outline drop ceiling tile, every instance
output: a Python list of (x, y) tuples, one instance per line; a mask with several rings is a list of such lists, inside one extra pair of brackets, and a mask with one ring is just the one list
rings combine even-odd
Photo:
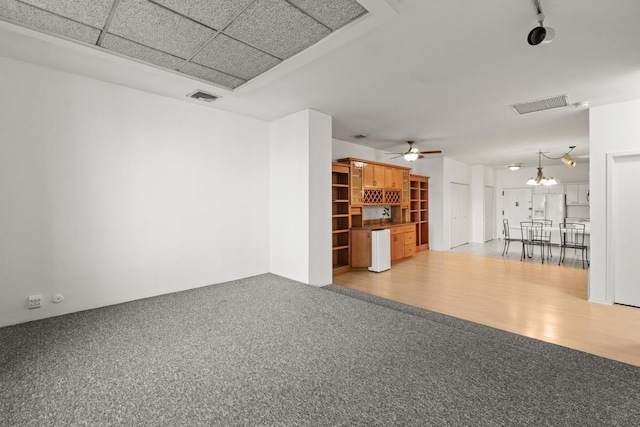
[(227, 25), (254, 0), (193, 0), (189, 1), (179, 0), (152, 0), (153, 2), (164, 5), (166, 7), (195, 20), (216, 30), (221, 30)]
[(290, 0), (288, 1), (333, 30), (336, 30), (357, 18), (367, 13), (367, 10), (354, 0), (335, 0), (329, 1), (307, 0)]
[(224, 31), (233, 37), (281, 59), (286, 59), (314, 44), (331, 33), (329, 29), (290, 4), (283, 0), (257, 0)]
[(200, 50), (214, 35), (214, 31), (146, 0), (122, 0), (119, 5), (109, 28), (109, 32), (124, 38), (175, 56), (188, 58)]
[(185, 61), (185, 60), (136, 43), (108, 33), (105, 37), (101, 46), (106, 49), (122, 54), (126, 56), (147, 62), (166, 68), (174, 70), (178, 69)]
[(23, 24), (40, 30), (68, 37), (75, 40), (81, 41), (86, 43), (95, 44), (100, 34), (100, 30), (58, 16), (18, 1), (10, 0), (2, 0), (0, 3), (0, 16), (4, 17)]
[(206, 48), (193, 58), (193, 62), (206, 66), (243, 79), (249, 80), (277, 65), (282, 61), (263, 52), (222, 34), (212, 41)]
[(71, 1), (49, 0), (21, 0), (23, 2), (54, 13), (61, 16), (92, 26), (99, 29), (103, 29), (105, 23), (108, 17), (113, 4), (113, 0), (75, 0)]
[(194, 63), (188, 63), (179, 71), (185, 74), (195, 77), (232, 89), (234, 89), (244, 83), (244, 80), (231, 76), (217, 71)]

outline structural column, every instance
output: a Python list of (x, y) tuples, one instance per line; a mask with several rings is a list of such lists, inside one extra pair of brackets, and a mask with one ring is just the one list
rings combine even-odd
[(270, 122), (270, 156), (269, 160), (270, 200), (269, 212), (270, 220), (270, 271), (275, 274), (312, 285), (321, 286), (330, 284), (332, 279), (331, 240), (331, 167), (332, 125), (330, 116), (313, 110), (304, 110)]

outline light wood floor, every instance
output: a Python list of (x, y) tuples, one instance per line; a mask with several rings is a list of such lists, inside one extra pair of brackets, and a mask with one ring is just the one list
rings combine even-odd
[(635, 365), (640, 367), (640, 308), (617, 305), (610, 306), (587, 302), (588, 269), (570, 266), (457, 253), (437, 251), (424, 251), (407, 260), (396, 263), (387, 272), (375, 273), (364, 270), (353, 271), (334, 277), (335, 284), (411, 305), (475, 322), (522, 335)]

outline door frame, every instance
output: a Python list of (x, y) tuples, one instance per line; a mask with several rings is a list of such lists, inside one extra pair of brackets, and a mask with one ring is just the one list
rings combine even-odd
[[(501, 190), (501, 203), (501, 207), (500, 211), (503, 215), (500, 215), (500, 222), (495, 224), (500, 228), (500, 238), (504, 238), (504, 232), (502, 224), (502, 220), (503, 220), (505, 216), (504, 214), (505, 210), (504, 199), (504, 192), (508, 190), (530, 190), (530, 197), (529, 201), (530, 205), (529, 207), (531, 208), (533, 200), (534, 191), (531, 186), (521, 186), (517, 187), (503, 187)], [(529, 219), (532, 214), (532, 210), (530, 208)]]
[(615, 238), (614, 234), (615, 228), (615, 224), (613, 220), (615, 214), (614, 203), (614, 195), (615, 191), (614, 184), (614, 170), (616, 161), (629, 157), (640, 157), (640, 151), (636, 150), (622, 153), (606, 153), (606, 237), (605, 250), (606, 264), (606, 273), (605, 298), (607, 303), (611, 304), (615, 303), (615, 245)]
[[(485, 243), (492, 240), (496, 239), (496, 208), (495, 187), (486, 185), (485, 184), (483, 194), (483, 200), (484, 204), (483, 208), (483, 214), (484, 218), (483, 225), (483, 239)], [(487, 221), (486, 216), (488, 205), (487, 207), (486, 193), (489, 188), (492, 193), (492, 197), (490, 202), (489, 207), (493, 213), (493, 221)], [(491, 231), (490, 236), (487, 236), (487, 223), (490, 223)], [(489, 239), (486, 238), (489, 237)]]

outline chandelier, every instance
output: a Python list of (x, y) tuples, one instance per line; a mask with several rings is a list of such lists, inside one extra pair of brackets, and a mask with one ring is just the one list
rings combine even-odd
[(541, 157), (543, 156), (546, 158), (556, 160), (560, 160), (568, 167), (575, 167), (576, 163), (569, 155), (575, 148), (575, 146), (569, 146), (570, 150), (566, 153), (561, 156), (556, 158), (547, 156), (539, 150), (539, 164), (537, 170), (538, 170), (537, 174), (535, 178), (531, 177), (525, 184), (532, 185), (544, 185), (548, 186), (557, 184), (557, 181), (552, 177), (546, 178), (543, 172), (543, 168), (541, 165)]
[(552, 177), (546, 178), (543, 173), (543, 168), (541, 165), (541, 157), (542, 153), (539, 149), (539, 162), (538, 171), (535, 180), (532, 176), (527, 182), (527, 185), (544, 185), (548, 186), (557, 184), (556, 180)]

